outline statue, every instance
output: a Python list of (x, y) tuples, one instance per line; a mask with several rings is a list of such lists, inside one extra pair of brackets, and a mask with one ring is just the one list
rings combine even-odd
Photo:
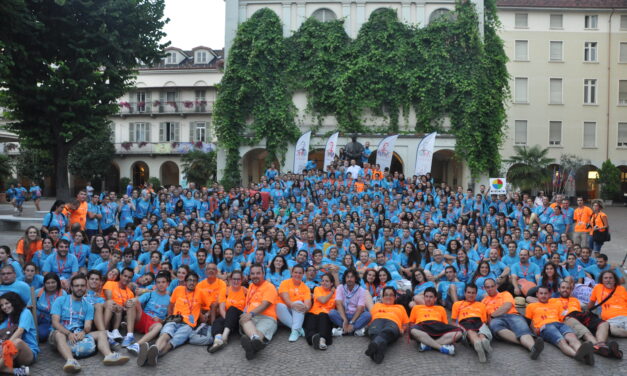
[(348, 160), (354, 159), (357, 163), (361, 165), (362, 157), (364, 150), (364, 146), (360, 143), (356, 141), (357, 137), (354, 133), (351, 137), (351, 142), (347, 143), (345, 147), (345, 152)]

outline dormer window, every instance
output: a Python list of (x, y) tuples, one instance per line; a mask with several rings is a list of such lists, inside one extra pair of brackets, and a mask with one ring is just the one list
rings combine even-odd
[(167, 64), (176, 64), (176, 53), (174, 52), (169, 52), (166, 57), (165, 62)]
[(208, 55), (207, 51), (197, 51), (195, 54), (195, 63), (198, 64), (206, 64), (208, 61)]

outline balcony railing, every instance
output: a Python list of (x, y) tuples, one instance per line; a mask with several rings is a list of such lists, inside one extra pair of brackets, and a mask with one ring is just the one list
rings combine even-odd
[(193, 150), (200, 150), (207, 152), (215, 150), (215, 146), (213, 143), (189, 142), (161, 142), (157, 143), (145, 142), (124, 142), (122, 143), (115, 143), (116, 154), (141, 154), (145, 155), (156, 154), (185, 154)]
[(144, 115), (167, 114), (176, 114), (211, 113), (213, 106), (213, 102), (204, 100), (164, 101), (156, 100), (149, 102), (119, 102), (119, 114), (123, 116), (132, 115)]

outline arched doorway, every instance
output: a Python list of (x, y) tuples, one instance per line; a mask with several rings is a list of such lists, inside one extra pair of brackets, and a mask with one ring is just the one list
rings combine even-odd
[(457, 159), (454, 150), (446, 149), (434, 151), (432, 165), (431, 174), (437, 184), (438, 183), (444, 182), (453, 187), (460, 185), (462, 181), (463, 167), (461, 163)]
[(584, 165), (578, 169), (575, 179), (576, 195), (583, 197), (589, 200), (593, 199), (598, 198), (599, 192), (599, 188), (598, 184), (599, 174), (598, 169), (593, 165)]
[[(253, 182), (259, 182), (261, 177), (265, 174), (265, 170), (267, 169), (266, 161), (268, 154), (267, 149), (257, 148), (249, 151), (242, 156), (242, 163), (243, 171), (242, 178), (244, 186), (249, 186), (247, 185)], [(276, 159), (274, 163), (277, 169), (280, 169), (280, 165)]]
[[(404, 174), (404, 163), (401, 157), (395, 152), (393, 152), (392, 163), (391, 161), (390, 169), (390, 173), (392, 174), (396, 172), (400, 174)], [(368, 159), (368, 163), (369, 163), (373, 166), (375, 165), (376, 161), (377, 149), (373, 149)]]
[(104, 181), (105, 190), (108, 191), (120, 192), (120, 169), (116, 163), (111, 163), (105, 174)]
[(131, 173), (133, 185), (136, 187), (145, 184), (148, 180), (150, 176), (148, 167), (146, 163), (142, 161), (136, 161), (131, 167)]
[(621, 192), (620, 196), (624, 202), (625, 198), (624, 194), (627, 193), (627, 166), (625, 165), (620, 165), (618, 167), (621, 173), (620, 175), (621, 179)]
[(163, 186), (167, 187), (173, 185), (179, 185), (179, 167), (175, 162), (171, 161), (166, 161), (161, 165), (160, 170), (160, 179)]
[(316, 168), (319, 170), (323, 170), (324, 158), (325, 157), (324, 152), (325, 150), (321, 148), (317, 149), (315, 149), (309, 152), (308, 156), (308, 160), (313, 161), (316, 163)]

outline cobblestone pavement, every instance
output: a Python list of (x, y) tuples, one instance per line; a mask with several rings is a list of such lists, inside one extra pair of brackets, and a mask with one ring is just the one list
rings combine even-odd
[[(561, 354), (556, 347), (548, 344), (537, 362), (530, 360), (527, 351), (521, 347), (499, 342), (493, 343), (494, 353), (486, 364), (479, 364), (474, 350), (457, 344), (457, 354), (453, 357), (433, 352), (419, 353), (415, 342), (407, 343), (406, 336), (391, 346), (382, 365), (375, 365), (364, 353), (368, 342), (366, 338), (348, 337), (338, 338), (326, 352), (312, 350), (301, 337), (295, 344), (287, 341), (289, 333), (287, 329), (281, 328), (269, 346), (252, 361), (246, 361), (237, 336), (232, 336), (229, 345), (218, 354), (208, 354), (205, 347), (186, 345), (162, 357), (157, 368), (137, 367), (133, 356), (128, 364), (118, 367), (106, 367), (102, 365), (102, 355), (97, 355), (79, 361), (83, 368), (83, 375), (166, 375), (235, 375), (260, 373), (275, 376), (300, 374), (309, 375), (380, 375), (385, 373), (411, 375), (431, 374), (450, 375), (476, 374), (487, 375), (531, 375), (535, 374), (552, 375), (627, 375), (627, 360), (618, 361), (597, 356), (594, 367), (585, 366)], [(610, 222), (613, 240), (603, 247), (613, 264), (620, 264), (627, 250), (627, 207), (611, 207), (606, 209)], [(31, 367), (31, 375), (62, 375), (63, 359), (47, 345), (43, 343), (42, 351), (36, 364)], [(14, 245), (21, 234), (17, 232), (1, 232), (0, 244)], [(37, 216), (31, 203), (27, 202), (24, 216)], [(0, 214), (11, 214), (12, 208), (7, 205), (0, 205)], [(619, 343), (622, 349), (627, 352), (627, 339), (620, 339)], [(49, 208), (52, 201), (44, 200), (41, 208)]]

